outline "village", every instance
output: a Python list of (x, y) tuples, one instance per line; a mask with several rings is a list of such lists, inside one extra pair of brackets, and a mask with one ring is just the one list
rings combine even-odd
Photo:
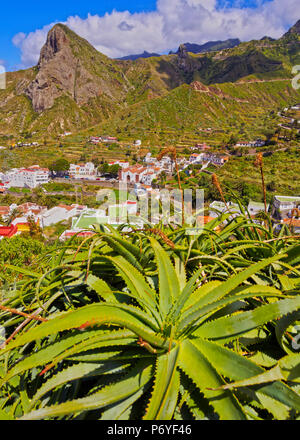
[[(47, 207), (28, 202), (23, 204), (0, 205), (0, 239), (13, 237), (25, 233), (30, 233), (33, 225), (42, 231), (46, 228), (64, 222), (69, 222), (70, 227), (65, 229), (58, 238), (63, 241), (73, 236), (86, 237), (93, 234), (93, 226), (98, 225), (108, 225), (115, 227), (128, 223), (128, 227), (143, 228), (147, 221), (139, 211), (139, 202), (148, 197), (163, 201), (158, 184), (162, 175), (166, 178), (174, 176), (176, 166), (179, 172), (183, 172), (188, 176), (195, 165), (199, 166), (201, 171), (213, 174), (206, 169), (212, 164), (217, 167), (221, 167), (231, 158), (227, 155), (212, 153), (209, 146), (205, 144), (196, 144), (189, 158), (179, 158), (175, 161), (169, 156), (164, 156), (160, 160), (147, 153), (142, 162), (131, 165), (129, 161), (109, 161), (107, 170), (114, 169), (114, 174), (107, 172), (103, 174), (92, 162), (75, 164), (70, 164), (69, 170), (64, 173), (64, 181), (86, 183), (99, 185), (99, 190), (95, 196), (105, 190), (106, 184), (110, 183), (115, 190), (120, 184), (126, 185), (134, 196), (121, 202), (113, 202), (105, 206), (91, 208), (86, 205), (76, 203), (69, 205), (61, 203), (49, 209)], [(39, 188), (47, 192), (42, 186), (56, 180), (56, 176), (48, 169), (34, 165), (28, 168), (12, 169), (5, 173), (0, 173), (0, 193), (5, 194), (17, 188), (25, 188), (31, 190)], [(293, 229), (295, 234), (300, 234), (300, 221), (299, 216), (300, 196), (275, 195), (272, 206), (267, 206), (268, 212), (271, 216), (274, 228), (279, 231), (284, 224)], [(201, 219), (204, 224), (211, 222), (222, 213), (231, 213), (231, 219), (242, 214), (239, 205), (233, 202), (229, 202), (225, 205), (224, 201), (216, 200), (206, 206), (206, 212), (201, 215)], [(259, 223), (259, 214), (265, 211), (264, 203), (250, 201), (248, 207), (249, 216)], [(155, 218), (151, 217), (151, 222), (158, 224), (162, 219), (162, 214), (157, 214)], [(170, 216), (169, 221), (175, 221)]]
[[(34, 225), (42, 231), (46, 228), (62, 223), (68, 225), (58, 238), (62, 241), (75, 235), (82, 237), (92, 235), (94, 225), (108, 225), (115, 227), (128, 223), (128, 227), (133, 226), (143, 228), (148, 219), (143, 218), (140, 211), (139, 202), (148, 198), (163, 202), (160, 189), (165, 188), (171, 189), (172, 185), (165, 185), (181, 174), (187, 178), (192, 177), (194, 171), (211, 175), (230, 161), (233, 153), (223, 148), (219, 150), (205, 142), (198, 142), (185, 151), (186, 155), (173, 157), (169, 154), (157, 156), (149, 152), (133, 161), (132, 159), (112, 160), (100, 165), (91, 161), (69, 164), (69, 168), (59, 173), (38, 165), (21, 168), (13, 168), (0, 174), (0, 197), (21, 190), (29, 192), (39, 188), (47, 195), (47, 184), (54, 182), (63, 182), (74, 183), (76, 191), (83, 185), (93, 185), (95, 202), (100, 193), (109, 187), (113, 191), (119, 191), (120, 185), (126, 185), (132, 197), (123, 197), (122, 201), (116, 199), (102, 207), (97, 203), (93, 206), (78, 202), (76, 196), (76, 203), (60, 203), (50, 208), (31, 202), (3, 205), (0, 198), (0, 240), (24, 233), (29, 233)], [(266, 206), (261, 202), (250, 200), (247, 207), (249, 216), (260, 224), (259, 215), (267, 210), (271, 218), (274, 230), (278, 232), (285, 225), (292, 229), (295, 234), (300, 234), (300, 195), (274, 194), (272, 203)], [(206, 204), (205, 212), (201, 214), (203, 224), (213, 221), (220, 213), (230, 213), (232, 218), (242, 214), (239, 204), (230, 201), (225, 204), (223, 200), (213, 200)], [(292, 130), (300, 121), (294, 118), (299, 115), (300, 103), (289, 108), (285, 108), (278, 114), (284, 122), (280, 125), (278, 137), (282, 128)], [(265, 146), (267, 141), (260, 139), (245, 141), (238, 140), (234, 146), (234, 150), (254, 151)], [(88, 141), (90, 145), (118, 145), (118, 137), (103, 135), (90, 137)], [(142, 141), (138, 139), (131, 144), (140, 151), (142, 147)], [(157, 225), (162, 219), (162, 214), (158, 214), (150, 221)], [(21, 147), (27, 145), (18, 141), (14, 147)], [(61, 137), (68, 137), (73, 133), (65, 132)], [(170, 217), (167, 221), (174, 222), (174, 217)], [(28, 145), (39, 145), (35, 142)]]

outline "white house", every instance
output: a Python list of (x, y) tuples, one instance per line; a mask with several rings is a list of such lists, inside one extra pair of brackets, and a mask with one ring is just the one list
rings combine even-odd
[(71, 164), (70, 166), (69, 173), (71, 178), (76, 178), (74, 179), (89, 177), (94, 177), (96, 174), (95, 165), (91, 162), (89, 162), (85, 164), (81, 163), (76, 165), (77, 164)]
[(87, 209), (87, 206), (83, 206), (75, 204), (69, 206), (62, 204), (46, 211), (41, 217), (41, 227), (45, 227), (50, 226), (69, 219), (79, 215)]
[(130, 166), (129, 162), (124, 161), (120, 161), (118, 160), (116, 161), (112, 161), (108, 162), (109, 167), (110, 166), (119, 165), (120, 167), (125, 169), (129, 167)]
[(189, 161), (192, 164), (202, 164), (203, 160), (204, 162), (205, 154), (203, 153), (199, 154), (195, 153), (194, 153), (190, 156)]
[(236, 145), (236, 147), (261, 147), (265, 146), (265, 141), (264, 141), (260, 139), (255, 140), (257, 141), (243, 142), (238, 142)]
[(123, 182), (132, 183), (140, 183), (141, 181), (142, 176), (147, 172), (147, 168), (140, 165), (137, 165), (122, 169), (119, 170), (119, 180)]
[(49, 182), (49, 169), (45, 168), (40, 168), (37, 164), (28, 168), (12, 169), (2, 176), (2, 180), (4, 184), (7, 188), (16, 187), (35, 188), (41, 185), (45, 184)]
[(140, 181), (142, 184), (150, 186), (152, 184), (153, 180), (157, 179), (158, 175), (160, 174), (160, 170), (154, 169), (148, 169), (141, 177)]
[(160, 167), (144, 167), (140, 165), (135, 165), (137, 166), (133, 166), (119, 170), (119, 180), (123, 182), (132, 183), (132, 184), (141, 183), (147, 185), (151, 185), (154, 179), (157, 179), (158, 175), (164, 170)]
[(137, 213), (137, 202), (128, 200), (128, 201), (122, 204), (110, 205), (108, 208), (108, 216), (105, 210), (88, 209), (77, 217), (74, 217), (72, 223), (72, 229), (66, 231), (61, 235), (60, 240), (63, 241), (77, 234), (80, 237), (87, 237), (93, 235), (93, 231), (91, 229), (96, 225), (101, 225), (105, 227), (105, 225), (110, 225), (117, 228), (120, 225), (128, 223), (128, 225), (125, 230), (130, 231), (133, 229), (129, 225), (134, 225), (139, 228), (143, 228), (144, 224), (140, 219), (129, 217), (131, 216), (135, 217)]
[[(251, 201), (250, 201), (248, 205), (248, 211), (251, 217), (253, 217), (260, 213), (265, 211), (265, 207), (264, 203), (257, 202)], [(267, 212), (269, 209), (269, 205), (267, 205)]]
[(292, 211), (293, 210), (297, 208), (299, 209), (300, 207), (300, 196), (283, 196), (275, 195), (274, 197), (272, 211), (272, 216), (278, 219), (283, 219), (290, 216)]

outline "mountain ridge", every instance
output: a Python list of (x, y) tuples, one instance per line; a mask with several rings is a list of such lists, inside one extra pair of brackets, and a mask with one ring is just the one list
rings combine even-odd
[(188, 51), (186, 45), (181, 45), (177, 53), (155, 57), (140, 58), (133, 61), (111, 59), (97, 51), (90, 43), (79, 36), (63, 24), (57, 24), (49, 31), (46, 42), (42, 49), (37, 67), (8, 74), (8, 90), (0, 90), (0, 133), (9, 134), (22, 133), (26, 131), (35, 131), (40, 134), (45, 133), (52, 135), (68, 131), (84, 129), (115, 117), (116, 113), (123, 112), (132, 107), (134, 112), (139, 104), (151, 100), (166, 97), (176, 88), (197, 83), (205, 86), (257, 79), (287, 78), (291, 76), (291, 67), (296, 64), (300, 64), (300, 52), (298, 32), (299, 21), (279, 40), (266, 39), (241, 43), (234, 47), (214, 52), (195, 54)]
[(237, 38), (235, 39), (231, 39), (214, 41), (210, 41), (205, 43), (201, 45), (194, 43), (185, 43), (181, 45), (180, 46), (177, 51), (178, 52), (172, 52), (171, 50), (170, 54), (178, 54), (180, 51), (180, 47), (183, 46), (186, 48), (187, 52), (195, 53), (195, 54), (208, 52), (213, 51), (218, 51), (220, 50), (233, 48), (241, 44), (241, 41)]
[(162, 55), (155, 53), (150, 53), (146, 51), (144, 51), (144, 52), (140, 54), (136, 54), (125, 56), (120, 58), (116, 58), (117, 60), (124, 61), (134, 61), (141, 58), (148, 58), (155, 57), (159, 57)]

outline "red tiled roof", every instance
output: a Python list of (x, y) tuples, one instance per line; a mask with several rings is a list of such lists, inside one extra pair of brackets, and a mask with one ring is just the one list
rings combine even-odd
[(10, 238), (15, 235), (18, 231), (18, 230), (17, 226), (13, 225), (9, 226), (0, 226), (0, 236), (8, 238)]
[(74, 209), (75, 208), (72, 204), (72, 206), (61, 204), (59, 204), (58, 207), (65, 209), (68, 211), (70, 211)]

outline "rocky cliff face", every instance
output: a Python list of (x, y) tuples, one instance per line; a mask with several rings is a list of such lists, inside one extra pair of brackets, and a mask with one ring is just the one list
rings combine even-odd
[[(62, 25), (56, 25), (49, 33), (45, 44), (41, 51), (40, 57), (37, 68), (38, 72), (35, 78), (25, 90), (25, 94), (31, 99), (34, 110), (39, 113), (51, 108), (58, 97), (65, 96), (71, 98), (80, 106), (84, 105), (91, 99), (99, 97), (103, 94), (113, 100), (118, 99), (120, 94), (113, 93), (117, 90), (124, 93), (126, 92), (126, 85), (119, 82), (116, 85), (111, 72), (104, 68), (102, 59), (103, 55), (98, 53), (89, 43), (77, 36), (76, 37), (80, 43), (80, 51), (76, 54), (73, 49), (72, 32), (68, 30)], [(100, 72), (93, 71), (93, 62), (85, 62), (85, 56), (87, 53), (89, 57), (94, 57), (94, 61), (100, 69)]]
[(74, 97), (76, 72), (79, 67), (77, 61), (73, 55), (64, 30), (57, 26), (52, 29), (48, 35), (46, 43), (42, 49), (38, 65), (38, 72), (35, 79), (24, 92), (31, 100), (35, 111), (41, 112), (52, 107), (56, 98), (58, 98), (62, 93), (66, 93)]

